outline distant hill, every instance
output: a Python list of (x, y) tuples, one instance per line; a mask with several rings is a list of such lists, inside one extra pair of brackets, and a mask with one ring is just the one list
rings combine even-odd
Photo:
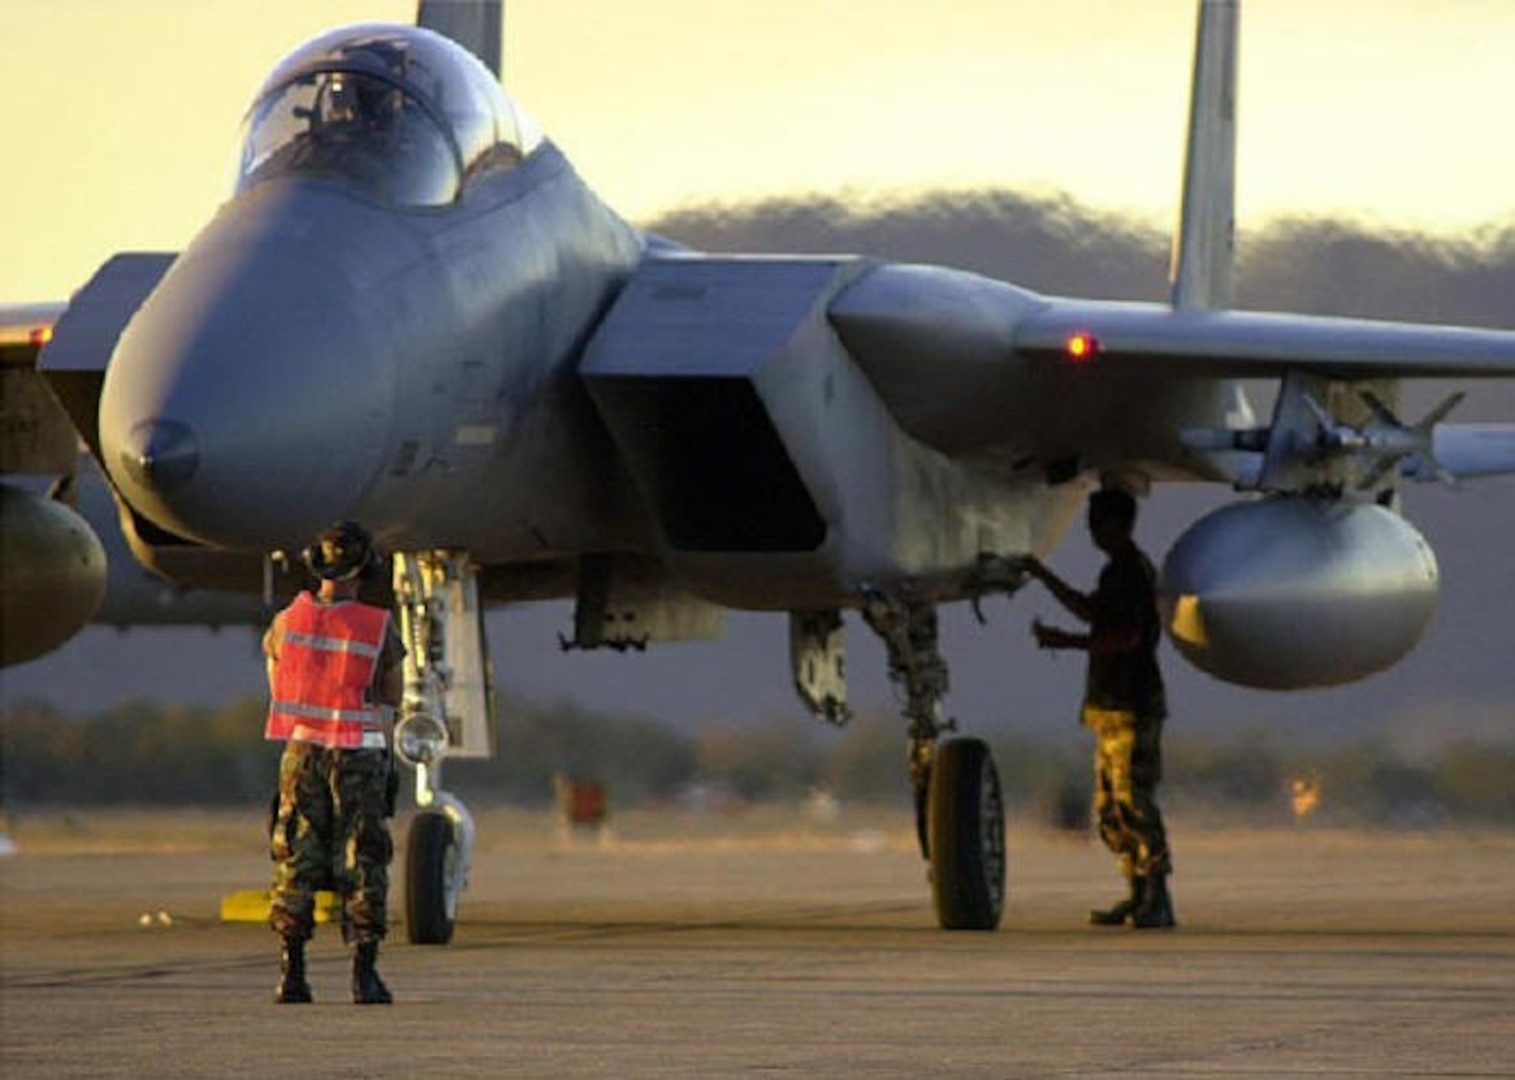
[[(892, 260), (950, 265), (1047, 293), (1107, 299), (1158, 300), (1165, 298), (1170, 236), (1142, 222), (1085, 207), (1067, 198), (1026, 196), (1006, 189), (956, 192), (934, 191), (849, 204), (832, 196), (784, 197), (754, 203), (693, 206), (647, 223), (648, 228), (694, 249), (715, 252), (857, 253)], [(1238, 235), (1237, 307), (1497, 327), (1515, 327), (1515, 217), (1458, 239), (1434, 238), (1408, 231), (1387, 232), (1337, 220), (1289, 217)]]

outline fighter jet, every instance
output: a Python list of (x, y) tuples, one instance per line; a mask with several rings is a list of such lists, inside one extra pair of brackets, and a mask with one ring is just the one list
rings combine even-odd
[[(1231, 310), (1238, 2), (1200, 2), (1187, 158), (1168, 304), (1121, 303), (1054, 297), (962, 271), (855, 257), (707, 256), (635, 229), (600, 201), (499, 83), (499, 5), (422, 3), (418, 26), (363, 25), (328, 32), (299, 47), (267, 77), (247, 116), (235, 193), (182, 253), (116, 256), (55, 317), (14, 318), (15, 355), (34, 368), (108, 475), (136, 556), (184, 586), (288, 593), (287, 556), (334, 519), (361, 520), (393, 555), (394, 604), (410, 649), (396, 747), (415, 768), (417, 804), (405, 881), (410, 939), (438, 944), (451, 938), (474, 835), (468, 810), (440, 784), (444, 759), (491, 752), (492, 696), (480, 615), (485, 605), (548, 597), (574, 599), (573, 647), (626, 648), (715, 633), (725, 608), (788, 613), (794, 685), (804, 706), (826, 723), (848, 719), (842, 614), (852, 612), (883, 642), (903, 704), (916, 821), (942, 927), (991, 930), (1003, 914), (1006, 854), (1000, 781), (985, 743), (953, 734), (937, 609), (1021, 587), (1021, 558), (1051, 552), (1096, 484), (1145, 491), (1173, 480), (1229, 485), (1238, 499), (1193, 524), (1164, 560), (1163, 617), (1180, 654), (1217, 678), (1256, 688), (1304, 688), (1353, 682), (1394, 664), (1416, 644), (1436, 604), (1437, 563), (1428, 543), (1399, 512), (1398, 485), (1515, 471), (1515, 425), (1452, 425), (1456, 397), (1412, 423), (1396, 412), (1401, 379), (1515, 377), (1515, 333)], [(1270, 417), (1258, 419), (1242, 385), (1263, 378), (1279, 385)], [(76, 521), (40, 530), (60, 545)]]

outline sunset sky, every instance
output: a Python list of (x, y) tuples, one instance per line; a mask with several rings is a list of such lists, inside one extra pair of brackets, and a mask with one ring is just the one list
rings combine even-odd
[[(815, 191), (865, 202), (928, 187), (1002, 186), (1070, 198), (1165, 227), (1177, 196), (1193, 33), (1193, 0), (915, 0), (634, 0), (509, 0), (505, 76), (512, 93), (607, 201), (635, 222), (684, 205)], [(310, 35), (344, 22), (411, 19), (410, 0), (0, 0), (0, 229), (0, 302), (67, 299), (114, 251), (182, 249), (223, 199), (241, 118), (268, 70)], [(1418, 229), (1448, 238), (1515, 223), (1515, 1), (1501, 0), (1245, 0), (1240, 97), (1239, 221), (1244, 231), (1281, 215), (1334, 214), (1386, 229)], [(1298, 729), (1366, 720), (1435, 695), (1470, 697), (1469, 715), (1507, 717), (1513, 674), (1504, 657), (1511, 500), (1508, 480), (1460, 497), (1434, 490), (1413, 495), (1433, 543), (1448, 554), (1444, 610), (1426, 647), (1388, 675), (1359, 688), (1279, 699), (1243, 694), (1176, 671), (1173, 699), (1196, 719), (1234, 710), (1289, 719)], [(560, 654), (554, 636), (568, 617), (562, 605), (510, 614), (490, 631), (509, 658), (509, 685), (531, 696), (573, 695), (596, 708), (633, 706), (672, 720), (709, 718), (713, 704), (738, 716), (792, 715), (782, 622), (734, 619), (731, 640), (638, 656)], [(6, 689), (87, 710), (135, 693), (214, 701), (261, 692), (263, 672), (250, 634), (92, 629), (60, 653), (6, 674)], [(1014, 712), (1063, 725), (1082, 674), (1079, 664), (1054, 665), (1030, 649), (1025, 620), (1049, 610), (1040, 598), (981, 629), (959, 610), (943, 623), (954, 658), (955, 701), (965, 716), (1006, 719), (1005, 686), (1015, 686)], [(855, 627), (857, 700), (888, 701), (880, 649)], [(1201, 510), (1179, 506), (1143, 519), (1156, 552)], [(1076, 536), (1059, 566), (1090, 576), (1095, 556)]]
[[(507, 5), (506, 84), (603, 197), (635, 221), (684, 204), (816, 190), (866, 199), (927, 186), (1004, 185), (1074, 198), (1164, 224), (1170, 219), (1178, 180), (1194, 8), (1190, 0), (941, 0), (931, 4), (885, 0), (649, 0), (611, 4), (589, 0), (511, 0)], [(342, 22), (410, 19), (414, 5), (386, 0), (6, 0), (0, 12), (0, 131), (5, 139), (0, 204), (7, 251), (0, 265), (0, 302), (64, 298), (117, 249), (180, 249), (221, 200), (241, 116), (266, 72), (305, 37)], [(1335, 213), (1383, 226), (1455, 233), (1515, 219), (1515, 141), (1507, 137), (1515, 100), (1515, 4), (1505, 0), (1248, 0), (1243, 29), (1239, 200), (1242, 227), (1285, 213)]]

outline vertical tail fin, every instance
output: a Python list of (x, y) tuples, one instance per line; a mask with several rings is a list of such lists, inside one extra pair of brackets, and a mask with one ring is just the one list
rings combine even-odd
[(1183, 311), (1228, 308), (1232, 301), (1235, 248), (1235, 163), (1239, 0), (1200, 0), (1195, 49), (1188, 135), (1181, 207), (1173, 242), (1170, 276), (1172, 306)]
[(420, 0), (415, 25), (440, 33), (472, 52), (499, 78), (502, 73), (502, 46), (503, 0)]

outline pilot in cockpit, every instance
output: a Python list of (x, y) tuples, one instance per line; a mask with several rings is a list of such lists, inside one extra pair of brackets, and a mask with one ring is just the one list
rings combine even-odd
[(395, 128), (404, 109), (403, 94), (397, 89), (375, 78), (336, 73), (327, 78), (319, 93), (314, 112), (312, 130), (323, 134), (359, 136), (365, 137), (390, 132)]
[(300, 165), (307, 171), (340, 175), (368, 190), (383, 191), (397, 159), (404, 157), (406, 98), (401, 90), (380, 79), (364, 75), (338, 72), (323, 76), (308, 116), (309, 129)]
[(336, 182), (372, 201), (398, 207), (436, 207), (455, 200), (466, 178), (513, 169), (535, 143), (522, 139), (513, 111), (492, 74), (450, 46), (397, 30), (332, 41), (318, 39), (292, 57), (270, 80), (250, 114), (237, 173), (236, 193), (276, 177), (306, 177)]

